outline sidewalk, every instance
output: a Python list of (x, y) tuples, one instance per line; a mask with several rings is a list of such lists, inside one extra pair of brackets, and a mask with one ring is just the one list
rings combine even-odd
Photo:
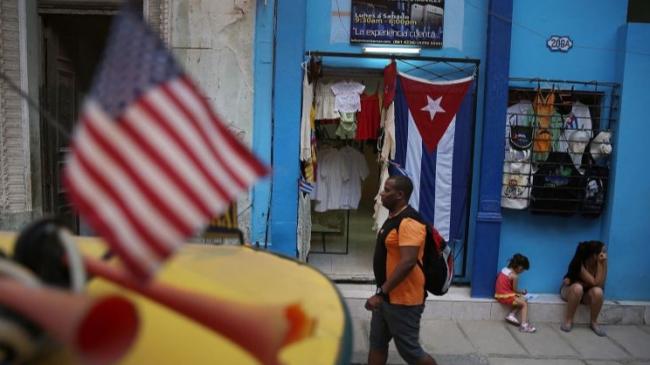
[[(517, 328), (502, 320), (499, 305), (488, 299), (471, 299), (466, 288), (457, 288), (447, 296), (428, 300), (421, 326), (421, 341), (426, 350), (432, 354), (440, 365), (472, 365), (476, 364), (503, 365), (650, 365), (650, 326), (646, 313), (638, 323), (638, 308), (650, 309), (650, 303), (640, 302), (622, 304), (618, 302), (608, 302), (609, 311), (620, 314), (613, 321), (611, 316), (604, 327), (608, 333), (607, 337), (598, 337), (584, 324), (576, 324), (569, 334), (559, 330), (559, 321), (533, 321), (538, 330), (533, 334), (520, 333)], [(373, 293), (370, 286), (339, 285), (352, 316), (354, 341), (352, 363), (365, 364), (367, 360), (370, 313), (363, 309), (362, 297)], [(560, 304), (546, 298), (530, 307), (533, 315), (536, 306), (542, 312), (553, 313)], [(404, 364), (392, 344), (389, 353), (389, 364)], [(490, 307), (491, 316), (499, 318), (485, 318), (480, 313), (486, 305)], [(584, 307), (578, 315), (584, 316)], [(633, 324), (611, 324), (627, 322)]]

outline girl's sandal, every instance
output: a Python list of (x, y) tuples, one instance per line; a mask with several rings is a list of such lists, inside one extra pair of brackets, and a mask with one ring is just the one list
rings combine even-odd
[(560, 329), (564, 332), (571, 332), (573, 326), (572, 324), (568, 324), (562, 323), (560, 327)]
[(519, 331), (521, 332), (528, 333), (534, 333), (536, 330), (536, 328), (528, 323), (524, 323), (519, 327)]

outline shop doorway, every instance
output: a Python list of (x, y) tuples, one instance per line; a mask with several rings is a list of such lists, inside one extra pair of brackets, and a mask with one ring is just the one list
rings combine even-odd
[(68, 151), (69, 137), (77, 120), (79, 106), (90, 87), (94, 70), (99, 62), (111, 21), (110, 15), (71, 14), (58, 14), (46, 13), (41, 15), (42, 27), (42, 83), (41, 104), (57, 122), (57, 126), (43, 119), (41, 121), (43, 192), (44, 213), (54, 215), (75, 233), (80, 233), (80, 221), (72, 210), (61, 183), (61, 177), (65, 156)]
[[(358, 154), (366, 166), (355, 170), (361, 170), (361, 193), (357, 205), (343, 209), (319, 209), (318, 199), (312, 200), (309, 216), (300, 218), (311, 222), (311, 234), (307, 243), (304, 236), (297, 239), (302, 249), (309, 252), (307, 259), (309, 263), (322, 271), (332, 279), (339, 282), (372, 282), (374, 278), (372, 270), (372, 257), (374, 250), (377, 228), (384, 221), (377, 217), (377, 207), (381, 204), (376, 200), (381, 184), (382, 169), (388, 162), (380, 158), (384, 141), (381, 131), (375, 139), (365, 139), (361, 140), (340, 138), (337, 134), (337, 121), (318, 119), (321, 113), (317, 109), (315, 126), (318, 149), (318, 168), (326, 167), (328, 157), (322, 158), (325, 149), (352, 150), (339, 164), (349, 163), (350, 155)], [(471, 178), (478, 78), (478, 60), (467, 60), (425, 57), (400, 57), (386, 58), (355, 54), (324, 52), (308, 52), (306, 55), (320, 59), (322, 71), (316, 83), (314, 95), (316, 108), (318, 109), (319, 88), (341, 82), (357, 83), (363, 86), (362, 98), (376, 95), (381, 98), (383, 91), (383, 68), (392, 60), (396, 60), (399, 73), (432, 81), (448, 81), (473, 76), (474, 82), (463, 103), (465, 109), (462, 116), (459, 111), (458, 118), (468, 127), (467, 153), (469, 157), (467, 168), (468, 179), (465, 188), (465, 200), (461, 202), (464, 212), (455, 218), (458, 229), (450, 235), (449, 243), (453, 250), (456, 262), (456, 282), (467, 282), (469, 277), (467, 262), (467, 240), (469, 209), (471, 192)], [(316, 183), (316, 196), (320, 186)], [(308, 211), (300, 210), (304, 216)]]

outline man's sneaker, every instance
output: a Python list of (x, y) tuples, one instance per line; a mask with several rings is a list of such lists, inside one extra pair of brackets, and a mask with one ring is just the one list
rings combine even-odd
[(506, 321), (516, 326), (519, 326), (520, 324), (519, 320), (517, 319), (513, 313), (509, 313), (505, 318)]
[(534, 333), (536, 330), (537, 329), (528, 323), (524, 323), (519, 327), (519, 331), (521, 332), (528, 333)]

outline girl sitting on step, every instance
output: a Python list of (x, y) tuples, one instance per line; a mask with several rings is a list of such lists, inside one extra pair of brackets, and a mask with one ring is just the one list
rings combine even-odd
[[(525, 296), (526, 290), (518, 290), (518, 280), (520, 274), (529, 269), (529, 261), (526, 256), (516, 253), (509, 261), (508, 266), (503, 268), (497, 277), (496, 284), (495, 297), (497, 301), (510, 307), (512, 309), (504, 319), (510, 323), (519, 326), (519, 331), (527, 333), (532, 333), (537, 330), (528, 321), (528, 305)], [(518, 320), (516, 316), (517, 312), (521, 312), (521, 321)]]

